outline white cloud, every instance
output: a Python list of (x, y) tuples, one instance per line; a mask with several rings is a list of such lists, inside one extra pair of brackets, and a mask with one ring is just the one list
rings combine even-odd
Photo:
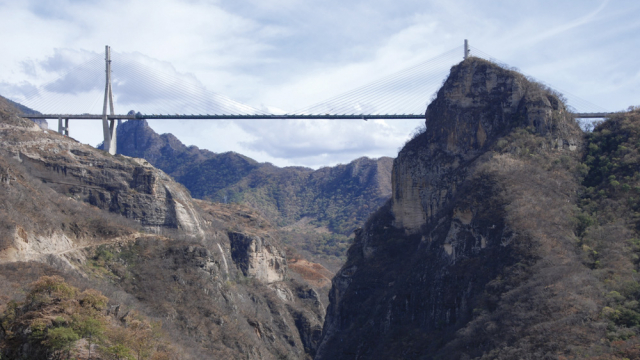
[(238, 121), (238, 125), (247, 133), (253, 135), (254, 140), (242, 142), (248, 148), (255, 151), (264, 151), (274, 157), (304, 158), (320, 154), (334, 154), (342, 152), (358, 153), (366, 153), (380, 147), (387, 147), (394, 142), (394, 137), (403, 136), (396, 133), (384, 122), (371, 122), (360, 120), (312, 120), (266, 121), (244, 120), (246, 121)]
[[(63, 0), (57, 2), (0, 0), (0, 32), (3, 42), (3, 55), (0, 59), (0, 94), (20, 97), (34, 90), (34, 86), (48, 83), (91, 56), (103, 57), (104, 45), (111, 45), (115, 55), (121, 55), (113, 68), (135, 75), (134, 60), (163, 74), (174, 83), (147, 76), (134, 82), (132, 76), (114, 77), (116, 105), (123, 113), (132, 108), (146, 112), (178, 110), (198, 112), (177, 106), (187, 102), (169, 91), (176, 80), (190, 89), (184, 93), (194, 100), (209, 90), (262, 109), (279, 109), (289, 112), (306, 107), (432, 57), (460, 45), (465, 37), (476, 47), (538, 79), (613, 111), (638, 103), (640, 84), (637, 67), (640, 4), (631, 0), (585, 0), (579, 3), (567, 0), (544, 0), (532, 2), (456, 0), (349, 1), (327, 0), (210, 1), (198, 0), (115, 0), (93, 1)], [(384, 126), (372, 121), (350, 123), (332, 122), (304, 123), (300, 122), (252, 123), (151, 122), (161, 132), (174, 132), (183, 142), (219, 152), (232, 150), (281, 165), (299, 164), (317, 166), (348, 160), (363, 155), (393, 155), (416, 124), (389, 122)], [(58, 94), (41, 104), (65, 106), (75, 112), (97, 112), (101, 110), (103, 82), (92, 85), (87, 76), (64, 77), (48, 89), (79, 94), (74, 99)], [(101, 137), (99, 124), (72, 122), (71, 135), (95, 145)], [(425, 106), (432, 92), (424, 90), (424, 100), (418, 107)], [(362, 104), (371, 108), (381, 107), (380, 103)], [(103, 79), (100, 69), (95, 76)]]
[(421, 120), (289, 120), (262, 121), (246, 120), (236, 122), (236, 125), (251, 136), (240, 143), (246, 150), (266, 155), (265, 159), (285, 159), (291, 163), (312, 167), (345, 163), (364, 155), (371, 157), (394, 156), (399, 146), (405, 142), (412, 130), (425, 121)]
[[(146, 114), (249, 114), (260, 113), (257, 110), (210, 91), (192, 74), (178, 72), (170, 62), (157, 60), (138, 53), (123, 53), (111, 52), (112, 66), (111, 79), (116, 113), (123, 114), (132, 108)], [(36, 83), (25, 82), (16, 84), (5, 83), (5, 96), (47, 114), (92, 113), (96, 101), (91, 102), (91, 107), (82, 110), (81, 106), (89, 106), (89, 102), (82, 102), (78, 95), (90, 100), (104, 91), (105, 77), (104, 54), (66, 49), (55, 49), (54, 55), (37, 62), (30, 61), (32, 67), (31, 72), (54, 74), (60, 77), (38, 87)], [(69, 108), (69, 102), (75, 102), (73, 107)]]
[(609, 2), (609, 0), (605, 0), (594, 10), (589, 13), (574, 20), (572, 20), (564, 24), (559, 25), (528, 38), (526, 42), (523, 43), (526, 45), (531, 45), (543, 41), (552, 37), (556, 37), (561, 34), (565, 32), (569, 31), (578, 27), (586, 25), (592, 22), (597, 15), (604, 9)]

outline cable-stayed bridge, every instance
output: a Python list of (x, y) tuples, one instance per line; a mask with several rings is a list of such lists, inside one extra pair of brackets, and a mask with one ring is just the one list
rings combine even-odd
[[(207, 90), (195, 77), (187, 75), (178, 76), (168, 64), (151, 63), (148, 59), (130, 54), (116, 54), (112, 61), (110, 48), (106, 46), (105, 59), (98, 55), (91, 56), (84, 62), (68, 70), (55, 80), (24, 94), (22, 98), (12, 99), (34, 109), (44, 110), (47, 114), (22, 114), (30, 119), (58, 119), (58, 132), (69, 135), (69, 120), (90, 119), (103, 120), (104, 148), (112, 154), (116, 154), (116, 121), (141, 119), (158, 120), (266, 119), (423, 119), (430, 94), (435, 94), (449, 73), (450, 67), (471, 55), (486, 59), (504, 67), (508, 67), (476, 48), (470, 48), (466, 40), (463, 47), (458, 47), (426, 61), (334, 97), (288, 114), (276, 114), (266, 109), (259, 109), (233, 100), (227, 97)], [(102, 114), (90, 114), (98, 100), (94, 99), (89, 113), (71, 114), (67, 109), (83, 94), (100, 92), (100, 84), (104, 84), (104, 90)], [(570, 106), (582, 112), (574, 111), (577, 118), (602, 118), (610, 114), (602, 109), (577, 97), (565, 93)], [(114, 91), (120, 108), (126, 106), (137, 110), (119, 114), (115, 112)]]

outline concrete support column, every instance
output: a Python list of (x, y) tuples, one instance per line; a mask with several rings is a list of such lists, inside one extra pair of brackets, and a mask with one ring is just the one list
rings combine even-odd
[(117, 149), (117, 141), (116, 124), (115, 119), (109, 119), (107, 112), (107, 107), (109, 103), (110, 115), (114, 115), (114, 109), (111, 82), (111, 69), (110, 48), (107, 44), (105, 48), (106, 74), (105, 94), (103, 108), (103, 127), (104, 139), (103, 146), (104, 150), (115, 156)]
[(62, 118), (58, 118), (58, 132), (63, 135), (68, 136), (69, 136), (69, 119), (64, 119), (64, 124)]

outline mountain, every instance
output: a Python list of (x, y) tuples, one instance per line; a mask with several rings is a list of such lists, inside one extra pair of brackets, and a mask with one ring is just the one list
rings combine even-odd
[[(143, 122), (129, 124), (146, 133), (135, 146), (177, 175), (209, 169), (206, 177), (225, 182), (215, 193), (228, 197), (217, 202), (192, 198), (188, 189), (142, 158), (106, 154), (18, 117), (15, 107), (0, 97), (0, 340), (1, 358), (91, 358), (222, 359), (599, 359), (640, 359), (640, 107), (632, 107), (596, 125), (591, 133), (583, 133), (559, 94), (509, 69), (472, 56), (454, 67), (426, 113), (426, 127), (404, 146), (389, 171), (391, 196), (355, 232), (344, 264), (330, 281), (333, 273), (282, 242), (326, 252), (338, 232), (346, 208), (355, 211), (345, 201), (360, 193), (365, 204), (383, 188), (380, 166), (367, 158), (326, 169), (278, 168), (233, 153), (215, 154), (183, 145), (170, 135), (157, 135)], [(329, 304), (325, 314), (323, 291), (330, 283)], [(309, 211), (307, 195), (319, 200)]]
[(216, 154), (193, 146), (187, 147), (171, 134), (157, 135), (144, 119), (124, 122), (118, 129), (118, 151), (125, 155), (145, 159), (158, 168), (164, 171), (186, 187), (194, 197), (221, 203), (242, 203), (254, 208), (274, 224), (283, 229), (281, 236), (287, 243), (306, 256), (336, 270), (341, 264), (353, 230), (362, 224), (367, 217), (387, 200), (391, 193), (391, 168), (393, 159), (386, 157), (378, 159), (359, 158), (348, 164), (314, 170), (302, 167), (290, 167), (280, 168), (267, 163), (259, 163), (245, 156), (231, 152)]
[[(637, 358), (638, 284), (633, 275), (637, 268), (637, 234), (638, 228), (609, 213), (604, 206), (616, 208), (607, 195), (618, 190), (621, 204), (637, 183), (637, 138), (615, 125), (603, 125), (587, 140), (557, 93), (515, 72), (478, 58), (470, 58), (452, 68), (449, 76), (426, 111), (426, 130), (407, 143), (394, 161), (392, 198), (366, 221), (348, 252), (347, 261), (333, 279), (328, 310), (316, 359), (608, 359)], [(637, 194), (620, 211), (634, 221)], [(583, 179), (592, 186), (583, 199)], [(628, 122), (625, 126), (637, 129), (640, 122)], [(584, 164), (584, 148), (590, 151)]]
[(320, 285), (316, 275), (312, 284), (303, 279), (313, 277), (303, 270), (315, 269), (317, 274), (327, 274), (322, 266), (308, 262), (291, 271), (278, 233), (264, 216), (241, 204), (222, 204), (192, 199), (187, 189), (145, 160), (119, 155), (113, 156), (54, 132), (41, 129), (29, 120), (17, 117), (18, 111), (8, 102), (0, 98), (0, 317), (0, 353), (3, 358), (47, 359), (52, 357), (87, 356), (90, 347), (95, 358), (145, 358), (200, 359), (204, 358), (249, 359), (312, 358), (321, 332), (325, 308), (316, 289)]

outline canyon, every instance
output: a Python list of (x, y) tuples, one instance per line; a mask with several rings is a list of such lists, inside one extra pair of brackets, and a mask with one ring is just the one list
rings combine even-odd
[[(106, 302), (101, 314), (110, 324), (130, 328), (135, 314), (160, 323), (171, 353), (157, 344), (156, 354), (172, 353), (175, 358), (280, 359), (640, 359), (640, 283), (636, 280), (640, 256), (640, 109), (633, 107), (597, 124), (591, 132), (583, 132), (561, 95), (514, 70), (471, 56), (455, 66), (425, 113), (425, 128), (408, 141), (395, 158), (359, 159), (345, 165), (322, 169), (278, 168), (235, 153), (216, 154), (183, 144), (170, 134), (157, 135), (145, 121), (129, 121), (119, 127), (119, 148), (126, 154), (112, 155), (46, 129), (18, 116), (14, 105), (0, 99), (0, 309), (0, 351), (7, 358), (48, 358), (46, 344), (30, 335), (39, 326), (29, 314), (30, 299), (43, 281), (64, 281), (85, 294), (99, 290)], [(49, 332), (75, 321), (58, 306), (38, 310)], [(61, 303), (81, 305), (83, 298), (55, 298)], [(118, 345), (115, 336), (96, 348), (108, 349)]]

